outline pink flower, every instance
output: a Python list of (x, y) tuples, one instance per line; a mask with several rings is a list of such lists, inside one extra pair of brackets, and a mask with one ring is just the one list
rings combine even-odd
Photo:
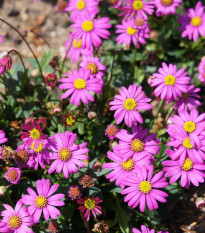
[(3, 41), (4, 36), (0, 35), (0, 43), (4, 42)]
[[(165, 173), (165, 177), (171, 177), (170, 181), (170, 185), (171, 184), (175, 182), (181, 177), (181, 183), (182, 187), (184, 187), (188, 189), (190, 187), (190, 183), (194, 183), (194, 186), (199, 186), (199, 183), (203, 183), (204, 182), (205, 174), (205, 164), (201, 164), (197, 162), (194, 162), (189, 158), (187, 156), (183, 164), (180, 164), (179, 160), (174, 161), (174, 160), (167, 160), (162, 162), (162, 163), (165, 167), (163, 169), (163, 171), (167, 173)], [(167, 148), (166, 152), (171, 159), (173, 159), (175, 152)]]
[(65, 11), (71, 11), (70, 19), (73, 21), (74, 21), (80, 16), (84, 15), (88, 12), (96, 15), (98, 12), (98, 5), (99, 3), (95, 0), (70, 0), (66, 9), (65, 7)]
[(201, 102), (197, 99), (200, 99), (201, 98), (199, 94), (196, 93), (200, 92), (200, 88), (195, 88), (195, 86), (193, 85), (189, 85), (187, 89), (187, 93), (184, 93), (182, 97), (177, 100), (174, 106), (174, 108), (179, 110), (184, 111), (190, 110), (190, 111), (194, 108), (201, 105)]
[(205, 129), (205, 113), (201, 114), (199, 114), (197, 110), (194, 108), (190, 111), (190, 115), (188, 112), (184, 111), (178, 111), (178, 114), (180, 115), (175, 115), (171, 118), (168, 119), (174, 124), (172, 124), (168, 125), (167, 130), (167, 131), (171, 137), (175, 137), (177, 129), (178, 130), (186, 131), (189, 136), (191, 144), (195, 144), (200, 147), (202, 146), (199, 136)]
[(147, 25), (143, 30), (139, 30), (139, 27), (136, 25), (134, 20), (126, 20), (128, 21), (123, 20), (121, 25), (116, 25), (117, 31), (116, 29), (116, 33), (121, 34), (116, 37), (117, 44), (125, 44), (130, 45), (132, 41), (133, 43), (133, 44), (139, 48), (139, 43), (144, 44), (146, 44), (146, 42), (145, 38), (149, 38), (150, 37), (149, 35), (150, 31)]
[(131, 134), (126, 130), (122, 129), (121, 131), (116, 134), (116, 138), (120, 139), (119, 140), (119, 144), (116, 147), (123, 155), (125, 161), (133, 156), (136, 157), (148, 157), (153, 162), (155, 161), (154, 156), (153, 158), (152, 154), (157, 155), (160, 149), (159, 145), (160, 141), (159, 139), (156, 139), (156, 134), (153, 134), (147, 135), (149, 131), (148, 129), (142, 129), (144, 128), (140, 125), (141, 126), (133, 126), (132, 129), (132, 134)]
[(72, 57), (71, 58), (72, 62), (74, 63), (78, 61), (81, 55), (84, 56), (93, 56), (93, 48), (91, 47), (90, 49), (84, 48), (82, 48), (82, 41), (81, 39), (77, 41), (77, 39), (71, 37), (73, 36), (69, 33), (68, 34), (68, 39), (65, 44), (65, 48), (66, 47), (70, 48), (67, 54), (66, 58)]
[(45, 79), (45, 83), (52, 88), (54, 88), (56, 86), (57, 82), (57, 77), (55, 73), (49, 73)]
[(7, 139), (3, 130), (0, 130), (0, 144), (2, 144), (8, 141), (8, 139)]
[(121, 184), (123, 180), (133, 176), (134, 174), (135, 176), (136, 169), (138, 166), (142, 166), (143, 165), (148, 166), (150, 165), (150, 161), (149, 157), (145, 154), (141, 154), (141, 155), (126, 159), (124, 158), (124, 154), (117, 149), (117, 145), (113, 148), (113, 152), (108, 151), (107, 155), (110, 160), (112, 160), (112, 162), (106, 163), (102, 166), (106, 169), (111, 169), (110, 173), (105, 177), (110, 180), (110, 182), (116, 181), (115, 182), (115, 184), (116, 186), (121, 185), (121, 189), (125, 187), (125, 184)]
[(35, 163), (34, 159), (34, 155), (33, 151), (26, 149), (25, 149), (23, 145), (20, 145), (16, 150), (15, 161), (18, 167), (20, 168), (24, 168), (28, 167), (29, 168), (34, 167)]
[[(187, 10), (189, 11), (184, 13), (187, 13), (187, 17), (189, 18), (189, 23), (187, 18), (186, 17), (179, 19), (178, 22), (182, 22), (184, 27), (178, 29), (180, 30), (184, 30), (182, 34), (182, 38), (188, 36), (189, 40), (192, 40), (197, 41), (199, 35), (205, 36), (205, 18), (204, 5), (203, 7), (201, 2), (200, 0), (197, 4), (195, 9), (192, 8)], [(185, 22), (183, 24), (183, 21), (185, 18)], [(181, 17), (181, 15), (178, 16)]]
[(125, 188), (121, 193), (126, 196), (124, 200), (126, 202), (128, 202), (128, 206), (133, 206), (131, 207), (136, 208), (140, 203), (140, 212), (144, 212), (146, 203), (151, 211), (158, 208), (157, 200), (161, 202), (166, 202), (167, 193), (164, 192), (160, 190), (157, 189), (159, 188), (163, 188), (167, 186), (166, 178), (163, 178), (163, 172), (161, 171), (157, 173), (153, 176), (153, 172), (154, 170), (153, 166), (149, 166), (149, 168), (148, 168), (144, 166), (136, 168), (136, 174), (131, 177), (125, 179), (123, 182), (128, 188)]
[(5, 176), (6, 180), (13, 184), (15, 184), (19, 183), (19, 181), (21, 177), (21, 169), (12, 167), (10, 167), (5, 174)]
[(154, 11), (154, 2), (151, 0), (152, 1), (138, 0), (125, 0), (124, 2), (125, 6), (123, 6), (119, 9), (122, 11), (119, 15), (125, 15), (125, 18), (133, 18), (137, 16), (141, 17), (145, 19), (149, 18), (148, 17), (147, 14), (148, 14), (152, 15)]
[(94, 92), (98, 94), (101, 94), (102, 89), (102, 85), (99, 83), (99, 79), (97, 78), (90, 79), (90, 75), (91, 73), (90, 69), (86, 70), (82, 68), (78, 71), (74, 69), (73, 74), (67, 73), (68, 78), (63, 78), (59, 80), (64, 84), (60, 84), (59, 88), (62, 89), (68, 89), (60, 98), (64, 99), (71, 95), (70, 101), (70, 105), (74, 103), (77, 107), (80, 103), (81, 99), (84, 104), (88, 104), (88, 100), (92, 102), (94, 101), (94, 98), (90, 92)]
[(141, 86), (137, 87), (135, 83), (132, 86), (131, 84), (127, 90), (124, 86), (123, 86), (120, 92), (120, 95), (115, 95), (114, 97), (114, 101), (109, 102), (111, 106), (110, 109), (111, 111), (116, 110), (114, 116), (115, 119), (117, 119), (116, 124), (120, 124), (124, 118), (125, 123), (128, 127), (132, 127), (133, 124), (136, 125), (138, 121), (141, 125), (143, 123), (143, 119), (141, 115), (139, 114), (138, 110), (148, 110), (152, 109), (152, 105), (147, 103), (151, 101), (151, 99), (147, 98)]
[(157, 16), (173, 14), (173, 15), (176, 14), (176, 8), (177, 8), (182, 4), (182, 0), (155, 0), (155, 5), (157, 9), (156, 14)]
[(153, 76), (156, 77), (151, 80), (151, 86), (154, 87), (158, 86), (157, 87), (154, 91), (155, 96), (160, 96), (160, 97), (163, 101), (164, 99), (168, 102), (172, 101), (177, 99), (177, 97), (181, 98), (183, 95), (183, 93), (186, 93), (188, 88), (187, 83), (188, 85), (190, 81), (190, 77), (187, 76), (187, 74), (183, 68), (177, 71), (177, 69), (176, 65), (171, 64), (168, 66), (164, 61), (162, 64), (162, 68), (159, 68), (158, 73), (154, 73)]
[(55, 160), (51, 165), (48, 171), (50, 175), (55, 169), (58, 174), (60, 174), (62, 170), (63, 171), (64, 177), (67, 178), (69, 177), (69, 174), (78, 172), (78, 167), (85, 167), (85, 164), (80, 160), (87, 160), (89, 156), (85, 155), (90, 151), (86, 148), (87, 144), (88, 143), (79, 144), (81, 145), (74, 144), (77, 137), (77, 135), (72, 133), (73, 132), (66, 131), (64, 135), (64, 133), (55, 133), (54, 138), (56, 143), (55, 147), (51, 146), (51, 150), (54, 152), (50, 155), (50, 159)]
[(10, 205), (6, 204), (3, 204), (6, 210), (5, 210), (1, 212), (1, 216), (3, 216), (2, 222), (0, 224), (0, 232), (17, 233), (22, 233), (26, 232), (29, 233), (33, 233), (33, 231), (28, 227), (31, 227), (33, 224), (33, 218), (28, 212), (28, 210), (26, 206), (23, 206), (22, 208), (22, 203), (19, 201), (18, 201), (14, 210)]
[[(146, 227), (147, 226), (141, 225), (141, 231), (137, 230), (139, 229), (134, 228), (132, 229), (133, 233), (155, 233), (155, 231), (156, 230), (152, 229), (151, 230)], [(160, 231), (160, 232), (157, 233), (168, 233), (170, 232), (165, 232)]]
[(199, 71), (198, 77), (200, 81), (204, 84), (205, 84), (205, 58), (204, 56), (201, 60), (201, 61), (198, 66), (198, 73)]
[(111, 140), (114, 140), (115, 136), (119, 130), (118, 129), (115, 125), (109, 125), (105, 131), (105, 135)]
[(49, 220), (49, 217), (56, 219), (60, 215), (60, 211), (56, 208), (53, 206), (61, 206), (65, 205), (63, 201), (59, 200), (63, 198), (64, 198), (65, 194), (58, 194), (52, 195), (57, 189), (59, 185), (55, 184), (50, 187), (50, 182), (49, 178), (48, 180), (43, 179), (41, 180), (37, 180), (36, 186), (37, 188), (37, 193), (30, 188), (27, 188), (27, 193), (28, 191), (29, 195), (23, 195), (21, 199), (21, 202), (26, 205), (29, 205), (28, 210), (29, 214), (34, 217), (33, 218), (34, 223), (38, 222), (42, 213), (42, 211), (45, 219), (45, 220)]
[(102, 41), (100, 37), (101, 37), (107, 40), (110, 35), (110, 33), (107, 29), (111, 28), (111, 26), (108, 22), (111, 20), (107, 17), (105, 17), (98, 19), (94, 20), (95, 14), (93, 13), (88, 13), (88, 12), (84, 15), (79, 15), (79, 16), (75, 21), (75, 23), (70, 26), (70, 27), (74, 28), (73, 37), (77, 39), (77, 43), (79, 41), (78, 40), (82, 39), (82, 48), (83, 48), (91, 49), (93, 44), (97, 49), (102, 43)]
[(99, 197), (94, 198), (92, 197), (86, 197), (82, 198), (79, 198), (77, 201), (77, 203), (81, 205), (81, 206), (77, 208), (82, 212), (85, 212), (84, 216), (88, 222), (90, 218), (90, 213), (91, 211), (94, 216), (95, 217), (103, 212), (101, 212), (101, 208), (98, 204), (102, 202), (103, 201), (99, 199)]
[(71, 199), (71, 200), (75, 200), (81, 197), (82, 195), (82, 187), (78, 185), (72, 185), (69, 189), (68, 194)]

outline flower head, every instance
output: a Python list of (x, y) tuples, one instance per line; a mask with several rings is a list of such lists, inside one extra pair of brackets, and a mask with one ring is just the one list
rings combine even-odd
[(0, 222), (0, 232), (16, 233), (23, 232), (21, 233), (26, 232), (33, 233), (33, 231), (28, 227), (31, 227), (33, 224), (33, 218), (28, 212), (28, 210), (26, 206), (22, 206), (22, 202), (18, 201), (14, 209), (9, 205), (7, 204), (3, 204), (3, 205), (6, 210), (5, 210), (1, 212), (1, 216), (3, 217), (2, 222)]
[(49, 178), (48, 180), (43, 179), (37, 181), (36, 185), (37, 191), (37, 195), (36, 193), (33, 189), (29, 188), (27, 188), (27, 193), (28, 191), (29, 195), (23, 195), (21, 199), (21, 202), (26, 205), (29, 205), (28, 210), (29, 214), (33, 216), (33, 220), (35, 224), (36, 223), (38, 222), (42, 213), (42, 211), (45, 219), (45, 220), (49, 220), (49, 217), (56, 219), (60, 215), (60, 211), (55, 207), (53, 206), (61, 206), (65, 205), (63, 201), (59, 200), (63, 198), (64, 198), (64, 194), (58, 194), (52, 195), (57, 189), (59, 185), (55, 184), (50, 187), (50, 182)]
[(54, 88), (56, 86), (57, 82), (57, 77), (55, 73), (49, 73), (45, 79), (45, 83), (52, 88)]
[(148, 110), (152, 109), (152, 105), (147, 103), (151, 101), (151, 99), (147, 98), (141, 86), (137, 87), (135, 83), (132, 86), (131, 84), (127, 90), (125, 87), (122, 87), (121, 92), (120, 90), (120, 95), (115, 95), (114, 97), (114, 101), (109, 102), (111, 106), (110, 109), (111, 111), (116, 110), (114, 116), (115, 119), (117, 119), (116, 124), (120, 124), (124, 118), (125, 123), (128, 127), (132, 127), (133, 124), (136, 125), (138, 121), (141, 125), (143, 123), (143, 119), (141, 115), (139, 114), (138, 110)]
[(8, 139), (7, 139), (3, 130), (0, 130), (0, 144), (2, 144), (8, 141)]
[(61, 121), (65, 122), (68, 127), (72, 127), (76, 122), (76, 119), (74, 118), (72, 114), (70, 114), (67, 110), (66, 115), (65, 113), (62, 117), (62, 120)]
[(102, 202), (103, 201), (98, 198), (100, 197), (85, 197), (83, 198), (79, 198), (77, 201), (78, 204), (82, 206), (78, 207), (78, 208), (81, 212), (85, 212), (84, 216), (88, 222), (90, 218), (90, 213), (91, 211), (95, 218), (97, 214), (98, 215), (102, 213), (101, 211), (101, 207), (98, 204)]
[(64, 135), (64, 133), (58, 133), (54, 134), (55, 146), (51, 146), (51, 150), (53, 151), (50, 155), (50, 160), (55, 160), (51, 165), (48, 171), (49, 175), (50, 174), (56, 170), (57, 173), (61, 173), (62, 170), (65, 177), (65, 178), (69, 178), (69, 174), (78, 172), (78, 167), (83, 167), (86, 165), (80, 160), (87, 160), (89, 156), (85, 155), (90, 151), (86, 148), (87, 144), (88, 143), (83, 143), (79, 145), (75, 144), (74, 144), (77, 137), (77, 135), (72, 133), (73, 132), (66, 131)]
[(154, 73), (153, 75), (155, 78), (151, 80), (151, 86), (153, 87), (157, 87), (154, 91), (155, 96), (160, 96), (160, 98), (164, 100), (164, 99), (168, 102), (172, 101), (177, 99), (177, 97), (181, 98), (183, 95), (183, 93), (186, 93), (188, 88), (187, 84), (188, 85), (190, 81), (190, 77), (187, 76), (187, 74), (183, 68), (177, 71), (177, 69), (176, 65), (171, 64), (168, 66), (164, 61), (162, 64), (162, 68), (159, 68), (159, 73)]
[(93, 187), (95, 182), (93, 178), (89, 175), (87, 174), (85, 174), (79, 178), (79, 184), (84, 188), (86, 188)]
[(60, 228), (58, 223), (56, 222), (58, 221), (53, 220), (49, 222), (49, 226), (48, 227), (49, 233), (59, 233), (60, 232)]
[(176, 14), (176, 8), (177, 8), (182, 4), (182, 0), (155, 0), (155, 5), (157, 9), (156, 14), (157, 16), (173, 14), (173, 15)]
[(23, 145), (20, 145), (16, 150), (15, 157), (15, 159), (14, 157), (16, 163), (19, 168), (23, 168), (27, 167), (29, 168), (34, 167), (35, 163), (34, 159), (34, 155), (33, 151), (26, 149), (25, 150)]
[(158, 208), (157, 200), (161, 202), (166, 202), (166, 199), (165, 199), (168, 195), (164, 192), (160, 190), (157, 189), (159, 188), (163, 188), (167, 186), (166, 178), (163, 178), (163, 172), (161, 171), (157, 173), (153, 176), (153, 172), (154, 170), (153, 166), (149, 166), (149, 168), (145, 167), (147, 166), (144, 166), (136, 168), (136, 174), (131, 177), (125, 179), (123, 182), (125, 186), (129, 186), (120, 192), (124, 195), (126, 195), (125, 200), (123, 201), (128, 202), (128, 206), (133, 206), (131, 207), (136, 208), (140, 203), (140, 212), (144, 212), (146, 203), (151, 211)]
[(102, 89), (102, 85), (99, 83), (99, 79), (97, 78), (90, 79), (90, 75), (91, 73), (90, 69), (86, 70), (82, 68), (78, 71), (74, 69), (73, 74), (67, 73), (68, 78), (63, 78), (59, 80), (63, 83), (58, 87), (61, 89), (67, 89), (67, 91), (60, 98), (64, 99), (71, 95), (70, 102), (72, 105), (73, 103), (77, 106), (79, 105), (81, 100), (84, 104), (88, 104), (88, 100), (93, 102), (94, 101), (94, 97), (92, 96), (91, 92), (94, 92), (98, 94), (101, 94)]
[(115, 136), (118, 132), (119, 131), (117, 127), (114, 125), (110, 125), (106, 128), (105, 133), (105, 134), (110, 140), (114, 140)]
[(13, 184), (15, 184), (19, 183), (19, 181), (21, 177), (21, 169), (12, 167), (10, 167), (5, 174), (5, 178), (8, 179), (6, 180)]
[(199, 72), (198, 76), (199, 80), (204, 84), (205, 84), (205, 58), (204, 56), (201, 60), (201, 61), (198, 66), (198, 74)]
[(80, 198), (82, 195), (82, 190), (81, 186), (77, 185), (72, 185), (69, 189), (68, 193), (69, 197), (73, 200)]

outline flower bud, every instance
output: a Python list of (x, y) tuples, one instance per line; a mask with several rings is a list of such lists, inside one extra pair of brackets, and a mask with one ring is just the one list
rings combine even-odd
[(49, 73), (45, 79), (45, 83), (48, 83), (46, 84), (52, 88), (54, 88), (56, 86), (57, 82), (57, 77), (55, 73)]
[(97, 114), (95, 114), (97, 113), (93, 111), (89, 111), (88, 114), (88, 118), (91, 120), (95, 118)]
[(7, 189), (6, 186), (0, 186), (0, 196), (4, 196), (5, 194)]
[(197, 208), (198, 208), (202, 211), (205, 212), (205, 198), (201, 197), (200, 197), (196, 199), (195, 203)]
[(4, 67), (4, 71), (9, 71), (11, 69), (12, 65), (12, 60), (10, 56), (9, 55), (5, 55), (0, 61), (2, 67), (3, 66)]
[(97, 161), (93, 164), (92, 169), (94, 172), (101, 172), (102, 170), (102, 163), (99, 161)]

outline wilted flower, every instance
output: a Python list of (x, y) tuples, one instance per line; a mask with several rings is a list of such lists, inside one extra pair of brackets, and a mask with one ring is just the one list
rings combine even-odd
[(20, 125), (22, 121), (20, 120), (21, 121), (14, 120), (16, 121), (12, 121), (10, 124), (10, 126), (14, 128), (15, 129), (20, 129), (19, 123)]
[(67, 123), (65, 124), (69, 127), (71, 127), (76, 123), (76, 119), (74, 118), (72, 114), (71, 114), (67, 111), (66, 110), (66, 115), (65, 113), (62, 117), (61, 115), (62, 119), (61, 121)]
[(57, 77), (55, 73), (49, 73), (45, 79), (45, 83), (52, 88), (54, 88), (56, 86), (57, 82)]
[(94, 186), (95, 181), (94, 180), (92, 177), (87, 174), (84, 174), (81, 178), (80, 176), (79, 182), (80, 186), (81, 184), (83, 188), (88, 188)]
[(50, 233), (59, 233), (60, 232), (60, 228), (58, 223), (56, 221), (52, 220), (49, 222), (49, 224), (48, 229)]
[(8, 164), (11, 162), (9, 161), (15, 158), (15, 151), (9, 146), (3, 146), (1, 150), (2, 158), (3, 161), (7, 164)]
[(44, 130), (47, 126), (47, 121), (45, 117), (41, 117), (36, 121), (36, 125), (40, 125), (41, 129)]
[(106, 224), (105, 220), (103, 220), (95, 224), (93, 229), (92, 230), (92, 231), (100, 233), (109, 233), (109, 230), (110, 228), (108, 224)]

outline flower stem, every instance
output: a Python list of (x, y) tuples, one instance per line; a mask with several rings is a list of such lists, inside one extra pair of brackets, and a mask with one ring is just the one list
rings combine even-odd
[(138, 33), (137, 40), (135, 47), (133, 58), (133, 75), (131, 80), (131, 84), (133, 84), (135, 77), (136, 73), (135, 72), (136, 68), (135, 70), (136, 58), (137, 49), (138, 43), (138, 39), (139, 35)]
[(20, 59), (24, 69), (26, 72), (26, 68), (22, 58), (20, 54), (17, 50), (13, 49), (9, 51), (8, 54), (8, 55), (13, 52), (15, 52), (18, 56)]

